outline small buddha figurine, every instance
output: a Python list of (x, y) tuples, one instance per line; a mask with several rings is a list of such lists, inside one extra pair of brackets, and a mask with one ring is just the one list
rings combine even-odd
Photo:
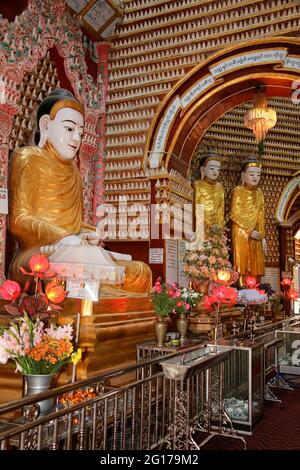
[(253, 157), (243, 162), (241, 177), (242, 184), (234, 188), (232, 195), (231, 210), (230, 218), (232, 222), (232, 244), (234, 265), (239, 273), (242, 277), (242, 285), (244, 277), (250, 274), (257, 276), (264, 275), (265, 269), (265, 264), (264, 257), (267, 252), (267, 246), (265, 238), (265, 219), (264, 198), (262, 190), (258, 186), (261, 176), (261, 163)]
[(221, 157), (216, 153), (209, 150), (203, 159), (200, 169), (201, 175), (201, 179), (194, 182), (195, 198), (196, 224), (196, 232), (198, 232), (199, 224), (201, 222), (197, 216), (197, 205), (204, 205), (204, 224), (206, 228), (216, 224), (224, 228), (224, 189), (222, 184), (217, 181), (221, 167)]
[[(28, 269), (28, 262), (32, 254), (40, 251), (50, 255), (58, 248), (62, 246), (77, 246), (85, 243), (98, 246), (99, 250), (103, 250), (100, 238), (95, 228), (83, 222), (82, 195), (82, 189), (80, 173), (75, 160), (76, 155), (80, 147), (84, 129), (84, 110), (82, 106), (68, 90), (58, 89), (51, 92), (40, 104), (37, 115), (38, 127), (38, 146), (30, 146), (17, 149), (12, 156), (10, 179), (9, 229), (18, 242), (19, 248), (10, 266), (10, 277), (15, 280), (23, 281), (19, 268), (22, 266)], [(125, 280), (123, 290), (132, 292), (141, 293), (150, 291), (152, 282), (151, 270), (146, 264), (138, 261), (115, 261), (111, 252), (113, 261), (125, 267)]]

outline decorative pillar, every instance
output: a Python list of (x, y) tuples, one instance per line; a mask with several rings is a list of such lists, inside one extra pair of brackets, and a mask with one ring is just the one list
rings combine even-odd
[[(14, 116), (17, 113), (19, 108), (17, 102), (19, 99), (19, 93), (16, 89), (16, 82), (3, 77), (7, 74), (9, 77), (9, 70), (5, 71), (3, 67), (3, 75), (0, 75), (1, 85), (2, 83), (0, 105), (0, 189), (7, 190), (8, 184), (8, 172), (9, 150), (10, 150), (9, 143), (9, 139), (12, 129)], [(7, 214), (0, 214), (0, 276), (5, 275), (5, 263), (6, 243), (7, 221)]]
[(282, 277), (282, 272), (286, 270), (287, 249), (287, 231), (288, 227), (281, 225), (278, 227), (279, 235), (279, 245), (280, 265), (280, 277)]
[(98, 83), (102, 83), (103, 91), (103, 107), (104, 111), (100, 116), (97, 128), (98, 142), (98, 149), (94, 165), (94, 185), (93, 208), (93, 224), (97, 225), (98, 219), (96, 216), (97, 207), (102, 203), (104, 190), (104, 156), (106, 145), (105, 133), (106, 127), (106, 111), (105, 113), (107, 95), (108, 81), (108, 54), (110, 45), (106, 43), (96, 43), (96, 45), (98, 56)]
[[(291, 251), (290, 247), (289, 238), (289, 230), (292, 228), (289, 226), (280, 225), (278, 229), (279, 229), (279, 242), (280, 264), (280, 280), (282, 283), (283, 276), (283, 272), (289, 270), (287, 264), (287, 259), (290, 255), (292, 257), (295, 255)], [(282, 289), (283, 295), (283, 306), (285, 315), (290, 315), (291, 309), (291, 300), (288, 298), (287, 293), (290, 287), (291, 286), (282, 286), (281, 291)]]
[[(166, 271), (165, 246), (165, 241), (163, 238), (163, 226), (161, 214), (155, 211), (159, 202), (156, 198), (156, 189), (157, 177), (150, 178), (151, 188), (150, 204), (149, 225), (149, 265), (152, 271), (154, 283), (158, 277), (162, 276), (165, 278)], [(163, 253), (162, 257), (156, 256), (153, 257), (153, 252), (157, 254), (159, 249)]]

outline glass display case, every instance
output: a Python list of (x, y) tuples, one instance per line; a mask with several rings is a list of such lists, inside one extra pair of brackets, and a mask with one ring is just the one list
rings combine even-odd
[(248, 434), (252, 434), (253, 430), (263, 416), (264, 386), (264, 349), (262, 343), (245, 339), (243, 340), (233, 340), (223, 339), (218, 341), (219, 345), (233, 346), (233, 353), (225, 363), (224, 386), (224, 402), (225, 410), (231, 419), (234, 428), (240, 432)]
[(285, 327), (275, 332), (277, 338), (284, 340), (278, 351), (278, 356), (279, 372), (289, 374), (300, 375), (300, 325), (296, 324)]

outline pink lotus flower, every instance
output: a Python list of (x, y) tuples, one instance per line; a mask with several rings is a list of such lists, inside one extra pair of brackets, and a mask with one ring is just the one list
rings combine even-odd
[(294, 289), (290, 289), (288, 293), (288, 298), (290, 298), (292, 300), (296, 300), (299, 296), (298, 291), (297, 291)]
[(31, 272), (26, 271), (23, 267), (20, 267), (21, 272), (25, 275), (28, 275), (33, 276), (37, 278), (43, 278), (47, 277), (48, 278), (53, 277), (57, 274), (53, 271), (53, 272), (48, 271), (49, 267), (49, 262), (47, 256), (40, 254), (36, 254), (31, 257), (29, 261), (29, 266), (31, 270)]
[(55, 304), (63, 302), (63, 301), (66, 297), (67, 293), (62, 285), (58, 284), (55, 280), (47, 285), (45, 289), (46, 295), (49, 300)]
[(248, 288), (251, 289), (255, 288), (255, 287), (257, 283), (256, 277), (252, 275), (250, 275), (245, 278), (245, 283)]
[(48, 259), (45, 255), (41, 255), (37, 254), (32, 256), (29, 262), (30, 269), (34, 272), (37, 273), (45, 273), (48, 271), (49, 267), (49, 263)]
[(9, 280), (5, 281), (0, 288), (0, 294), (3, 299), (11, 301), (11, 304), (3, 306), (10, 315), (17, 316), (21, 316), (26, 314), (30, 317), (36, 316), (40, 318), (45, 318), (49, 316), (52, 310), (59, 310), (63, 309), (58, 304), (64, 300), (67, 294), (62, 285), (55, 281), (47, 284), (44, 292), (41, 278), (45, 279), (53, 277), (57, 273), (48, 271), (49, 267), (48, 257), (38, 254), (32, 256), (29, 261), (29, 265), (32, 272), (27, 272), (23, 267), (19, 267), (22, 273), (33, 277), (35, 285), (33, 294), (29, 293), (30, 281), (26, 281), (23, 290), (17, 282)]
[(19, 284), (17, 282), (9, 280), (6, 280), (0, 287), (0, 294), (2, 298), (6, 300), (10, 300), (14, 301), (15, 300), (19, 297), (21, 293), (21, 289)]

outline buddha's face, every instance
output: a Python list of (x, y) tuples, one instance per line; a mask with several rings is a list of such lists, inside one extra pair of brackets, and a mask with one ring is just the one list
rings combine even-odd
[(78, 111), (68, 107), (60, 109), (56, 114), (55, 117), (52, 121), (49, 115), (42, 116), (40, 120), (40, 126), (41, 132), (44, 136), (45, 140), (51, 143), (63, 161), (64, 160), (69, 161), (74, 159), (79, 149), (83, 135), (84, 125), (84, 120), (83, 115)]
[(261, 168), (259, 167), (249, 167), (245, 170), (247, 171), (242, 172), (242, 180), (243, 184), (245, 184), (250, 187), (256, 187), (259, 183), (261, 176)]
[(202, 178), (204, 178), (210, 181), (216, 181), (219, 175), (220, 171), (221, 165), (220, 161), (216, 160), (209, 160), (205, 165), (201, 167), (201, 174)]

